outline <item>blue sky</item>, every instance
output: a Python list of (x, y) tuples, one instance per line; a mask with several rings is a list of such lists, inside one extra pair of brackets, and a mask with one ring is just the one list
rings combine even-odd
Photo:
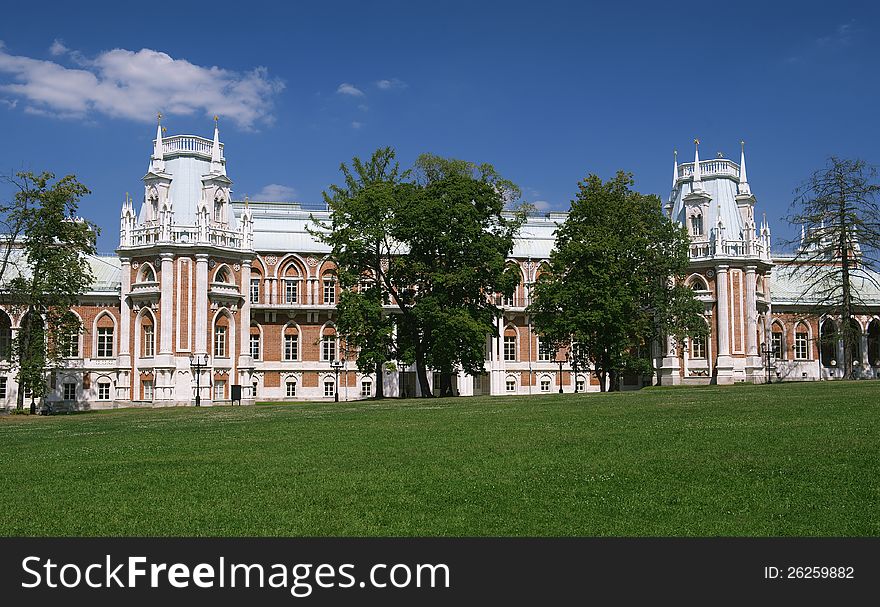
[(6, 8), (0, 28), (0, 171), (49, 170), (59, 175), (74, 173), (94, 192), (82, 205), (82, 214), (102, 226), (99, 249), (106, 252), (118, 245), (118, 215), (126, 191), (140, 198), (159, 109), (170, 134), (193, 133), (211, 137), (214, 113), (221, 114), (221, 132), (235, 195), (320, 202), (322, 189), (339, 180), (338, 164), (388, 144), (407, 167), (422, 151), (493, 164), (542, 209), (566, 210), (580, 180), (591, 172), (607, 178), (620, 168), (634, 173), (638, 190), (668, 196), (674, 147), (682, 161), (693, 160), (693, 137), (701, 138), (701, 158), (719, 153), (738, 160), (740, 138), (746, 141), (749, 182), (778, 239), (795, 233), (783, 221), (795, 187), (832, 154), (880, 163), (880, 116), (877, 111), (880, 8), (868, 3), (740, 2), (716, 3), (424, 2), (166, 3), (157, 9), (143, 3), (15, 3)]

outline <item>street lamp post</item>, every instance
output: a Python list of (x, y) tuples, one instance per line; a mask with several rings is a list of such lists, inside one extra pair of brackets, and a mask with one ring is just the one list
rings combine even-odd
[(559, 388), (558, 393), (561, 394), (563, 393), (562, 375), (563, 369), (563, 363), (569, 359), (567, 353), (564, 358), (560, 358), (558, 353), (557, 355), (557, 362), (559, 366), (558, 376), (558, 380)]
[(339, 385), (338, 387), (339, 371), (345, 362), (335, 359), (330, 363), (334, 371), (335, 378), (334, 383), (334, 402), (339, 402)]
[(201, 370), (205, 368), (208, 364), (208, 358), (207, 354), (192, 354), (190, 357), (190, 364), (195, 376), (196, 384), (195, 405), (196, 407), (200, 406), (200, 380)]
[(765, 343), (761, 343), (761, 353), (766, 359), (766, 366), (767, 382), (768, 384), (772, 383), (771, 378), (771, 357), (773, 353), (773, 348), (769, 346)]

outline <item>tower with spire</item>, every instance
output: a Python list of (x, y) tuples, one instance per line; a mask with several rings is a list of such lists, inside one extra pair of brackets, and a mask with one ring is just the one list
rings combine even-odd
[[(232, 182), (227, 173), (226, 161), (219, 133), (219, 116), (214, 117), (213, 139), (192, 135), (167, 135), (159, 113), (147, 173), (143, 176), (144, 196), (138, 213), (128, 195), (122, 207), (119, 254), (122, 270), (118, 363), (117, 400), (135, 402), (148, 399), (160, 404), (192, 404), (194, 397), (194, 373), (198, 373), (199, 399), (201, 403), (230, 399), (233, 385), (242, 386), (242, 401), (252, 401), (251, 382), (253, 364), (248, 347), (251, 313), (247, 296), (250, 280), (250, 265), (254, 257), (252, 217), (246, 212), (239, 222), (231, 205)], [(203, 364), (197, 367), (190, 364), (197, 361)]]
[(691, 241), (689, 253), (690, 269), (686, 280), (703, 303), (711, 335), (707, 341), (691, 340), (679, 345), (669, 339), (657, 363), (661, 384), (695, 383), (732, 383), (736, 381), (763, 381), (764, 371), (759, 345), (765, 342), (770, 311), (769, 285), (772, 267), (769, 224), (763, 220), (759, 231), (754, 218), (756, 199), (751, 190), (746, 173), (745, 142), (740, 141), (741, 155), (739, 164), (720, 155), (710, 160), (701, 160), (699, 154), (700, 139), (694, 139), (694, 162), (679, 165), (675, 157), (673, 188), (665, 208), (671, 218), (686, 227)]

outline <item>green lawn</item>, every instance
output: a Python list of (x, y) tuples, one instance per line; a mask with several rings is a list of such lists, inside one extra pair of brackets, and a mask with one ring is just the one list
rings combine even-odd
[(674, 535), (829, 535), (880, 536), (880, 381), (759, 386), (647, 389), (637, 393), (520, 397), (494, 397), (325, 404), (291, 404), (242, 407), (123, 410), (50, 417), (0, 415), (0, 535), (242, 535), (247, 536)]

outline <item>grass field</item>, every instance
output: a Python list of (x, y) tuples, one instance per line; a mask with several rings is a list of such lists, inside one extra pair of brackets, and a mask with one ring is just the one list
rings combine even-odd
[(298, 404), (110, 411), (52, 417), (0, 416), (0, 535), (387, 536), (602, 535), (625, 536), (734, 535), (880, 536), (880, 382), (648, 389), (636, 393), (519, 397), (493, 397), (324, 404)]

